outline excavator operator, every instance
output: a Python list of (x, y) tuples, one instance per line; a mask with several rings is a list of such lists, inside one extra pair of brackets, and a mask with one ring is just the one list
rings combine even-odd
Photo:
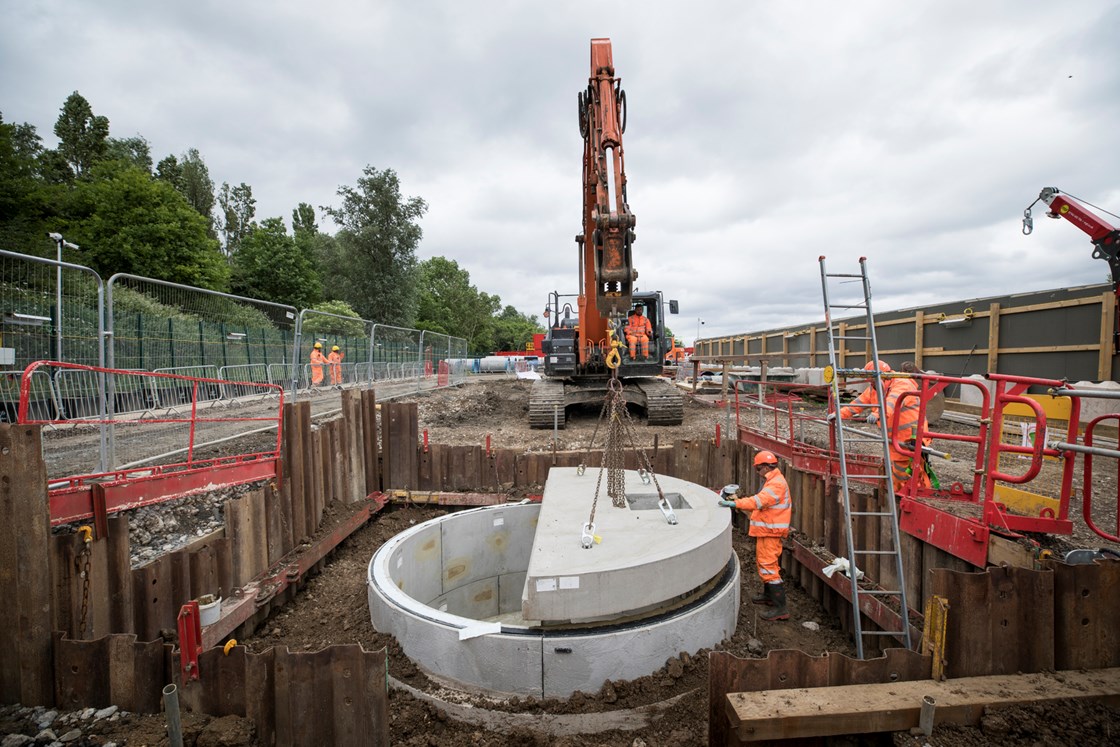
[(637, 349), (640, 344), (641, 359), (649, 359), (649, 340), (653, 333), (650, 321), (643, 315), (644, 305), (636, 304), (629, 316), (625, 328), (625, 334), (629, 349), (629, 355), (632, 360), (637, 360)]

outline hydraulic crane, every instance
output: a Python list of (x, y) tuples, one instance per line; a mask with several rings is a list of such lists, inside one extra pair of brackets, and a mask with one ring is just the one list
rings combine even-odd
[[(1092, 258), (1103, 259), (1109, 263), (1114, 292), (1117, 296), (1117, 321), (1120, 322), (1120, 229), (1109, 224), (1076, 199), (1056, 188), (1048, 187), (1041, 190), (1039, 197), (1024, 210), (1023, 225), (1023, 235), (1030, 235), (1033, 230), (1032, 208), (1040, 201), (1048, 206), (1047, 216), (1054, 219), (1065, 218), (1089, 236), (1094, 248)], [(1120, 350), (1120, 324), (1114, 324), (1113, 342), (1115, 351)]]
[[(542, 345), (544, 378), (534, 383), (530, 398), (530, 424), (536, 428), (564, 427), (566, 409), (574, 405), (601, 403), (611, 377), (621, 380), (626, 401), (645, 412), (651, 425), (675, 425), (683, 421), (683, 397), (671, 383), (659, 377), (664, 357), (673, 345), (665, 331), (664, 314), (666, 306), (659, 291), (636, 291), (634, 284), (638, 276), (633, 261), (636, 219), (628, 204), (622, 137), (626, 127), (626, 96), (616, 75), (610, 39), (591, 39), (590, 78), (586, 89), (578, 93), (578, 125), (584, 142), (583, 165), (583, 230), (578, 236), (580, 289), (575, 317), (570, 303), (561, 303), (562, 295), (552, 292), (545, 315), (550, 327)], [(640, 307), (652, 330), (642, 355), (629, 356), (623, 326), (626, 317), (633, 307)], [(668, 302), (669, 313), (676, 313), (676, 301)]]

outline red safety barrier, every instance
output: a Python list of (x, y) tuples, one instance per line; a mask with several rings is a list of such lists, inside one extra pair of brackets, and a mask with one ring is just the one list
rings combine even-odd
[[(277, 385), (253, 382), (229, 382), (224, 380), (140, 371), (111, 369), (50, 361), (38, 361), (28, 366), (22, 374), (18, 423), (61, 426), (74, 423), (127, 429), (134, 435), (152, 427), (180, 424), (185, 431), (186, 447), (175, 452), (184, 452), (185, 460), (165, 464), (136, 466), (108, 471), (50, 477), (49, 500), (52, 526), (92, 518), (99, 536), (106, 536), (108, 514), (174, 499), (195, 493), (264, 480), (279, 480), (279, 463), (282, 433), (283, 388)], [(131, 381), (173, 383), (190, 393), (190, 400), (178, 406), (190, 412), (179, 416), (135, 417), (111, 417), (104, 415), (76, 418), (39, 419), (32, 417), (30, 403), (32, 374), (42, 370), (84, 372), (105, 377), (122, 376)], [(200, 459), (195, 458), (197, 432), (200, 425), (216, 428), (222, 424), (231, 424), (239, 431), (276, 427), (276, 438), (271, 450)], [(265, 416), (237, 416), (224, 412), (199, 414), (202, 385), (236, 387), (250, 398), (266, 395), (275, 396), (275, 411)], [(109, 387), (102, 387), (97, 411), (105, 413), (104, 398)]]
[(438, 366), (438, 370), (437, 387), (445, 387), (449, 385), (450, 375), (448, 361), (439, 361)]
[[(898, 497), (901, 529), (981, 567), (987, 558), (989, 532), (1020, 538), (1024, 532), (1071, 535), (1073, 528), (1068, 514), (1076, 455), (1084, 455), (1084, 487), (1083, 514), (1088, 528), (1109, 541), (1120, 541), (1120, 518), (1114, 533), (1097, 525), (1092, 515), (1092, 455), (1119, 458), (1120, 451), (1093, 447), (1093, 428), (1106, 418), (1120, 422), (1120, 414), (1103, 415), (1087, 425), (1083, 438), (1079, 435), (1080, 397), (1070, 393), (1071, 409), (1064, 443), (1038, 438), (1028, 445), (1002, 442), (1005, 409), (1014, 404), (1029, 410), (1029, 429), (1046, 434), (1047, 417), (1037, 401), (1025, 396), (1030, 388), (1076, 392), (1060, 380), (990, 374), (987, 381), (917, 373), (918, 389), (899, 398), (917, 398), (920, 416), (914, 446), (896, 442), (894, 448), (914, 458), (918, 444), (928, 445), (943, 441), (972, 444), (976, 451), (970, 484), (955, 483), (938, 488), (923, 487), (917, 469)], [(821, 417), (800, 412), (796, 406), (805, 390), (822, 388), (774, 382), (739, 382), (735, 388), (737, 421), (740, 441), (775, 452), (799, 469), (834, 479), (840, 474), (834, 429), (830, 428), (829, 449), (805, 441), (806, 422), (824, 423)], [(976, 435), (944, 432), (924, 426), (926, 410), (933, 397), (953, 385), (975, 387), (981, 396)], [(1060, 494), (1033, 516), (1010, 512), (998, 497), (997, 484), (1024, 485), (1038, 477), (1047, 457), (1061, 464)], [(881, 455), (847, 454), (848, 477), (857, 481), (885, 471)], [(956, 515), (921, 500), (929, 497), (975, 504), (980, 509), (975, 517)], [(1015, 455), (1027, 460), (1024, 471), (1015, 475), (1000, 466), (1003, 455)], [(896, 408), (894, 422), (887, 424), (893, 433), (902, 408)], [(830, 403), (829, 411), (838, 410), (836, 403)]]

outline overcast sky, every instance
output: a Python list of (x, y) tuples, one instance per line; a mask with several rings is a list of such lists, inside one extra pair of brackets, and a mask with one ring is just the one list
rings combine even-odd
[(624, 140), (630, 205), (637, 218), (638, 285), (680, 300), (681, 314), (669, 323), (690, 344), (703, 317), (702, 338), (821, 320), (819, 254), (828, 255), (830, 271), (857, 271), (857, 257), (868, 256), (876, 311), (1000, 294), (1105, 282), (1108, 264), (1092, 259), (1089, 239), (1071, 224), (1048, 221), (1037, 207), (1035, 234), (1021, 235), (1021, 213), (1046, 185), (1120, 214), (1120, 6), (1113, 0), (1055, 3), (1032, 0), (905, 2), (589, 2), (469, 1), (169, 2), (0, 0), (0, 108), (6, 122), (31, 122), (53, 148), (53, 126), (66, 95), (77, 89), (120, 137), (144, 136), (156, 159), (198, 147), (216, 184), (248, 182), (257, 201), (257, 218), (284, 217), (300, 202), (337, 206), (337, 186), (355, 183), (365, 165), (397, 171), (404, 194), (428, 201), (419, 258), (444, 255), (468, 270), (475, 285), (528, 313), (540, 315), (549, 291), (576, 293), (582, 150), (575, 97), (588, 83), (590, 38), (609, 37), (630, 110)]

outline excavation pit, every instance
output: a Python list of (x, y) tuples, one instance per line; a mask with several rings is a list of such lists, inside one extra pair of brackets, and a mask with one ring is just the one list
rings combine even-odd
[[(671, 656), (714, 646), (733, 635), (739, 608), (739, 563), (731, 548), (730, 512), (717, 505), (718, 495), (705, 488), (676, 478), (657, 477), (664, 494), (678, 496), (673, 525), (653, 501), (652, 508), (614, 507), (603, 489), (596, 506), (595, 533), (601, 539), (588, 549), (581, 547), (581, 527), (588, 519), (595, 492), (597, 469), (581, 475), (574, 468), (552, 468), (542, 502), (494, 506), (448, 514), (412, 527), (384, 544), (370, 561), (367, 576), (369, 606), (374, 629), (394, 635), (407, 655), (434, 680), (495, 696), (567, 697), (576, 691), (597, 692), (606, 680), (632, 680), (658, 671)], [(625, 472), (626, 497), (657, 495), (636, 472)]]

